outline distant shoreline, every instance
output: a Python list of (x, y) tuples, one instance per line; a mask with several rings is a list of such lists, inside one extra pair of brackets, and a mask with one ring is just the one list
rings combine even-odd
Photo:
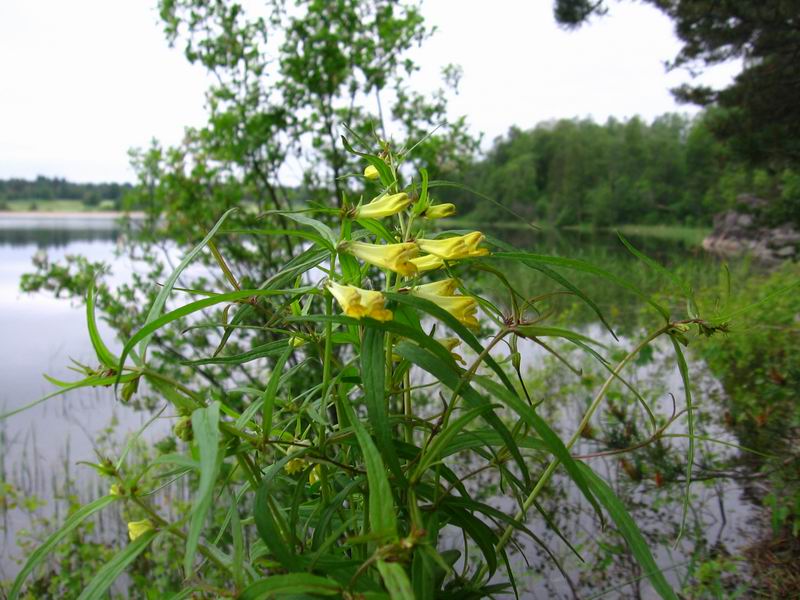
[(40, 210), (38, 211), (0, 211), (0, 220), (44, 219), (64, 218), (71, 219), (75, 218), (88, 219), (116, 219), (128, 216), (134, 219), (143, 219), (146, 213), (139, 211), (128, 212), (118, 211), (52, 211)]

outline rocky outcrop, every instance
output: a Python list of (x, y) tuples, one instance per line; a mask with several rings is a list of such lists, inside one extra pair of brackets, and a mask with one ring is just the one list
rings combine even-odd
[(763, 200), (751, 195), (742, 195), (737, 200), (737, 208), (715, 215), (712, 232), (703, 242), (703, 248), (711, 252), (725, 256), (733, 256), (748, 254), (763, 262), (774, 263), (789, 259), (797, 259), (800, 255), (800, 232), (788, 224), (777, 227), (765, 227), (759, 224), (758, 214), (767, 203)]

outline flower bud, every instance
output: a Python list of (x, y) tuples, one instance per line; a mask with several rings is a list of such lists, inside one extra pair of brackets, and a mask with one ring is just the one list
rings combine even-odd
[(133, 541), (142, 535), (153, 529), (154, 527), (151, 521), (147, 519), (142, 519), (144, 520), (129, 522), (128, 525), (128, 530), (131, 541)]
[(452, 216), (456, 214), (456, 208), (454, 204), (450, 203), (446, 203), (435, 205), (428, 207), (423, 214), (425, 218), (430, 220), (444, 218)]

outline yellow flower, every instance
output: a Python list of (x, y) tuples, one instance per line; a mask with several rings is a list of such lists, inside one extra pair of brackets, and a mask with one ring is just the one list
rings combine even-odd
[(379, 172), (376, 167), (372, 165), (368, 165), (364, 171), (364, 177), (371, 180), (375, 180), (379, 178)]
[(455, 260), (469, 257), (482, 256), (490, 253), (487, 249), (477, 247), (484, 239), (483, 234), (479, 232), (472, 232), (472, 233), (440, 240), (418, 239), (417, 244), (422, 251), (432, 254), (446, 260)]
[(300, 458), (295, 458), (288, 461), (284, 467), (284, 470), (290, 475), (302, 471), (305, 467), (306, 461)]
[(423, 216), (428, 219), (438, 219), (452, 216), (456, 214), (456, 208), (454, 204), (450, 203), (445, 203), (436, 205), (430, 206), (424, 211)]
[(399, 243), (382, 245), (359, 242), (348, 242), (344, 247), (345, 251), (369, 264), (394, 271), (405, 276), (410, 276), (416, 274), (417, 268), (411, 261), (418, 253), (418, 246), (414, 243)]
[(393, 215), (405, 209), (412, 201), (405, 192), (396, 194), (386, 195), (377, 198), (365, 205), (360, 206), (354, 210), (354, 214), (355, 218), (381, 218)]
[(453, 350), (461, 344), (461, 340), (459, 338), (451, 337), (438, 339), (437, 341), (446, 348), (457, 362), (464, 364), (466, 363), (462, 356), (455, 352)]
[(433, 294), (421, 293), (417, 289), (412, 289), (412, 294), (433, 302), (451, 314), (462, 323), (469, 327), (477, 328), (479, 324), (476, 315), (478, 306), (476, 300), (469, 296), (445, 296)]
[(142, 519), (144, 520), (129, 522), (128, 525), (128, 531), (131, 542), (147, 532), (153, 529), (153, 525), (151, 521), (147, 519)]
[(423, 272), (441, 268), (444, 263), (442, 259), (433, 255), (426, 255), (421, 257), (415, 258), (410, 261), (416, 267), (419, 272)]
[(330, 280), (326, 286), (337, 301), (341, 305), (345, 315), (360, 319), (365, 316), (381, 321), (386, 321), (393, 319), (393, 313), (385, 307), (385, 298), (381, 292), (366, 290), (353, 286), (339, 284)]
[(321, 477), (321, 468), (319, 464), (316, 464), (312, 469), (309, 474), (308, 479), (310, 485), (313, 485), (319, 481)]
[(115, 483), (111, 485), (108, 493), (112, 496), (123, 496), (124, 492), (121, 486), (120, 485)]
[(414, 294), (423, 294), (445, 296), (450, 296), (456, 293), (458, 284), (457, 280), (453, 278), (448, 278), (446, 279), (426, 284), (415, 286), (414, 289)]

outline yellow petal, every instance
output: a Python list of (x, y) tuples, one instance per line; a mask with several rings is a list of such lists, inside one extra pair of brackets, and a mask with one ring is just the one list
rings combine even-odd
[(467, 364), (463, 357), (453, 350), (461, 344), (461, 340), (459, 338), (451, 337), (438, 339), (437, 341), (446, 348), (457, 362), (464, 364)]
[(376, 167), (372, 165), (368, 165), (364, 171), (364, 175), (367, 179), (374, 180), (379, 179), (379, 172)]
[(348, 242), (344, 248), (347, 252), (369, 264), (408, 276), (416, 274), (418, 268), (410, 261), (419, 253), (416, 243), (401, 243), (381, 245), (358, 242)]
[(290, 475), (303, 470), (306, 465), (306, 461), (300, 458), (295, 458), (288, 461), (284, 467), (284, 470)]
[(313, 485), (319, 481), (321, 477), (321, 466), (317, 463), (311, 470), (308, 477), (309, 483), (311, 485)]
[(479, 325), (476, 317), (478, 305), (475, 299), (469, 296), (445, 296), (425, 294), (415, 294), (432, 302), (433, 302), (450, 313), (463, 324), (475, 328)]
[(370, 202), (355, 209), (355, 218), (382, 218), (396, 214), (406, 208), (412, 201), (405, 192), (396, 194), (386, 195), (377, 198)]
[(449, 278), (431, 283), (415, 286), (413, 289), (413, 293), (448, 296), (455, 294), (458, 284), (457, 280), (453, 278)]
[(488, 254), (488, 250), (477, 247), (484, 239), (483, 233), (478, 232), (472, 232), (472, 233), (440, 240), (418, 239), (417, 244), (422, 251), (435, 255), (446, 260), (454, 260), (474, 256), (480, 256)]
[(128, 531), (131, 542), (147, 532), (153, 529), (153, 524), (147, 519), (142, 519), (144, 520), (129, 522), (128, 525)]
[(327, 285), (328, 289), (341, 306), (345, 315), (360, 319), (365, 316), (381, 321), (386, 321), (393, 319), (393, 313), (385, 307), (385, 297), (381, 292), (362, 289), (354, 286), (344, 285), (329, 280)]
[(449, 217), (456, 214), (456, 206), (451, 203), (445, 203), (428, 207), (423, 214), (424, 217), (431, 220)]
[(424, 272), (437, 269), (442, 267), (444, 263), (442, 259), (437, 256), (431, 254), (412, 259), (411, 262), (415, 265), (419, 272)]
[(340, 305), (346, 315), (358, 318), (362, 317), (366, 312), (366, 307), (361, 304), (361, 298), (359, 293), (359, 289), (353, 286), (339, 284), (330, 280), (327, 284), (328, 289)]
[(382, 292), (359, 289), (361, 288), (355, 288), (359, 290), (360, 302), (366, 309), (365, 316), (381, 321), (391, 320), (393, 317), (393, 312), (385, 308), (385, 298)]

